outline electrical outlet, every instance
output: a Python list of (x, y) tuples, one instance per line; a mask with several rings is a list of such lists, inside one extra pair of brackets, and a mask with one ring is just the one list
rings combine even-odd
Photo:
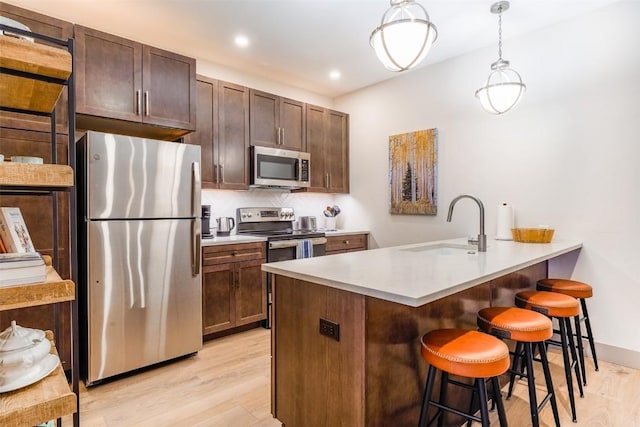
[(340, 324), (332, 322), (328, 320), (320, 318), (319, 323), (319, 331), (321, 335), (324, 335), (334, 339), (337, 341), (340, 341)]

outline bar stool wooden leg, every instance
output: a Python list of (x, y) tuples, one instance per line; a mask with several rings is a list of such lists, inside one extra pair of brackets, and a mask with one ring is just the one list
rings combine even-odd
[[(560, 423), (558, 410), (557, 403), (555, 396), (555, 392), (553, 388), (550, 370), (549, 367), (545, 343), (540, 342), (538, 345), (539, 352), (545, 378), (545, 382), (547, 387), (548, 396), (551, 396), (550, 401), (552, 406), (552, 410), (554, 417), (555, 425), (559, 427)], [(543, 402), (541, 406), (545, 403)]]
[(574, 317), (576, 334), (575, 335), (576, 343), (579, 357), (581, 373), (581, 377), (578, 377), (579, 380), (582, 379), (582, 383), (585, 387), (587, 385), (586, 372), (584, 358), (584, 349), (583, 347), (580, 316)]
[[(506, 414), (503, 402), (501, 398), (494, 398), (493, 401), (496, 405), (498, 413), (499, 418), (499, 422), (501, 426), (507, 426)], [(497, 393), (501, 395), (500, 386), (499, 381), (497, 377), (492, 377), (491, 380), (493, 392), (494, 394)]]
[(567, 333), (566, 322), (561, 318), (559, 322), (560, 326), (560, 334), (562, 349), (565, 372), (566, 381), (567, 383), (569, 396), (573, 422), (577, 422), (577, 418), (575, 406), (575, 399), (574, 395), (573, 382), (571, 372), (571, 364), (569, 360), (569, 346), (567, 338)]
[(486, 384), (484, 378), (478, 378), (475, 380), (476, 388), (478, 392), (480, 403), (481, 422), (483, 427), (489, 427), (490, 423), (489, 422), (489, 415), (487, 403), (488, 400), (486, 390)]
[[(440, 395), (440, 401), (442, 404), (446, 404), (447, 398), (447, 387), (449, 379), (449, 376), (447, 372), (443, 371), (441, 376)], [(438, 427), (444, 427), (444, 411), (440, 411), (440, 414), (438, 418)]]
[(580, 301), (582, 309), (583, 316), (587, 330), (587, 338), (589, 342), (594, 363), (595, 369), (597, 371), (599, 370), (594, 340), (590, 322), (589, 316), (585, 299), (581, 297)]
[(514, 352), (514, 356), (512, 362), (508, 392), (506, 398), (508, 401), (511, 397), (515, 383), (515, 379), (517, 375), (518, 370), (517, 369), (518, 362), (520, 362), (520, 376), (521, 378), (524, 371), (524, 361), (520, 356), (523, 350), (522, 347), (523, 343), (518, 341)]
[[(427, 427), (428, 423), (428, 418), (427, 410), (431, 396), (432, 391), (435, 380), (436, 369), (432, 366), (429, 366), (425, 389), (419, 422), (419, 427)], [(439, 408), (437, 412), (442, 412)]]

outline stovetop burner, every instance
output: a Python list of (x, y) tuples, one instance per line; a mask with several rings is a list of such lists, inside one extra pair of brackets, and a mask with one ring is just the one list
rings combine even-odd
[(294, 213), (293, 208), (283, 208), (271, 207), (267, 208), (237, 208), (237, 234), (254, 235), (265, 237), (270, 241), (292, 239), (301, 239), (321, 237), (325, 236), (325, 232), (314, 230), (293, 230)]

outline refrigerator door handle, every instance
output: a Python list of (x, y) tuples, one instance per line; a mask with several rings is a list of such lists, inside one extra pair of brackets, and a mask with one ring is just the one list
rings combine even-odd
[(200, 274), (201, 262), (201, 226), (200, 221), (197, 217), (192, 220), (192, 275), (196, 276)]
[(194, 217), (200, 217), (201, 213), (201, 202), (200, 204), (201, 191), (200, 162), (192, 162), (192, 187), (191, 185), (192, 192), (191, 199), (192, 203), (191, 210), (191, 215)]
[(193, 162), (192, 167), (192, 216), (194, 217), (192, 225), (192, 275), (196, 276), (200, 274), (201, 262), (201, 224), (200, 220), (201, 210), (200, 202), (201, 192), (200, 163), (198, 162)]

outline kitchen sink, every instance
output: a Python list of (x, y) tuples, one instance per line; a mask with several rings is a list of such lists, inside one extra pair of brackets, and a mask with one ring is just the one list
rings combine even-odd
[(478, 250), (477, 246), (471, 245), (458, 244), (450, 243), (439, 243), (435, 244), (431, 244), (403, 249), (401, 249), (402, 251), (413, 252), (428, 252), (433, 254), (442, 255), (469, 254), (475, 254)]

